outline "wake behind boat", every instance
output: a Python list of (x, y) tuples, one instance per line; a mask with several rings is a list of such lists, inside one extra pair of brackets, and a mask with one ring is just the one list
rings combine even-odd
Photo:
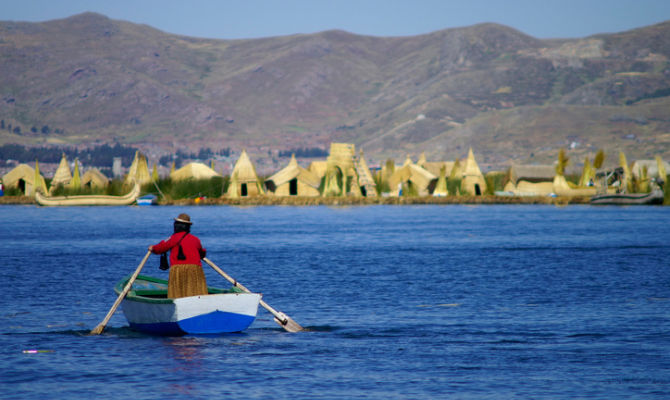
[[(162, 335), (207, 334), (216, 334), (242, 331), (249, 327), (255, 319), (261, 297), (259, 293), (249, 293), (235, 287), (228, 290), (208, 287), (209, 295), (195, 296), (172, 299), (167, 298), (167, 281), (162, 279), (139, 275), (133, 283), (129, 291), (121, 304), (124, 314), (132, 329), (146, 333)], [(118, 282), (114, 289), (117, 294), (121, 294), (125, 286), (131, 277), (129, 276)]]

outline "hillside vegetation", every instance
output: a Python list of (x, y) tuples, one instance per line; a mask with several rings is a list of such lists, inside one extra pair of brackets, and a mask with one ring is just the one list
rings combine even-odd
[(112, 20), (97, 14), (88, 13), (42, 23), (0, 22), (0, 143), (32, 144), (118, 142), (143, 146), (159, 146), (168, 152), (181, 147), (276, 149), (326, 147), (332, 141), (353, 142), (373, 158), (400, 157), (425, 151), (428, 159), (452, 159), (463, 156), (472, 145), (480, 162), (495, 164), (511, 160), (551, 162), (560, 147), (572, 147), (573, 160), (602, 148), (613, 155), (621, 149), (632, 159), (660, 155), (670, 159), (670, 22), (624, 32), (571, 40), (539, 40), (502, 25), (484, 24), (410, 37), (368, 37), (337, 31), (249, 40), (211, 40), (172, 35), (147, 26)]

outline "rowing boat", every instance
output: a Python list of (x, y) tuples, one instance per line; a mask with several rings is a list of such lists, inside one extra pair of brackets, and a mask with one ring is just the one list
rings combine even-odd
[(122, 196), (102, 195), (82, 195), (60, 196), (47, 196), (38, 191), (35, 192), (35, 199), (38, 204), (44, 206), (116, 206), (133, 204), (136, 200), (140, 193), (140, 185), (136, 183), (130, 192)]
[[(228, 290), (210, 287), (207, 295), (195, 296), (173, 299), (167, 298), (167, 281), (162, 279), (139, 275), (121, 304), (123, 312), (130, 325), (131, 329), (147, 333), (160, 335), (215, 334), (243, 331), (251, 325), (255, 319), (261, 297), (259, 293), (249, 293), (235, 287)], [(121, 293), (130, 278), (130, 275), (117, 283), (114, 289), (117, 294)]]

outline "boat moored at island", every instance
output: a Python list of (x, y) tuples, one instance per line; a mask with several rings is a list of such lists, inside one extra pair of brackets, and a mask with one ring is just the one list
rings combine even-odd
[(138, 206), (143, 206), (158, 205), (158, 199), (156, 195), (152, 194), (148, 194), (137, 198), (136, 201)]
[(43, 194), (39, 191), (35, 191), (35, 199), (38, 204), (44, 206), (114, 206), (129, 205), (135, 203), (136, 200), (140, 193), (140, 185), (135, 183), (130, 192), (122, 196), (104, 195), (82, 195), (60, 196), (48, 196)]
[(590, 203), (596, 205), (658, 205), (663, 204), (664, 199), (664, 195), (663, 191), (657, 189), (647, 193), (623, 193), (601, 194), (594, 196), (590, 199)]

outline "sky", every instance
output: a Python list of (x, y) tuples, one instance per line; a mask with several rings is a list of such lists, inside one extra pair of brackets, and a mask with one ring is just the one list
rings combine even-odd
[(165, 32), (196, 37), (227, 39), (256, 38), (318, 32), (333, 29), (338, 29), (361, 35), (384, 36), (409, 36), (427, 33), (443, 29), (467, 26), (485, 22), (495, 22), (511, 27), (537, 38), (573, 38), (589, 36), (594, 34), (619, 32), (670, 20), (670, 0), (102, 0), (0, 0), (0, 20), (38, 22), (66, 17), (88, 11), (96, 12), (114, 19), (149, 25)]

